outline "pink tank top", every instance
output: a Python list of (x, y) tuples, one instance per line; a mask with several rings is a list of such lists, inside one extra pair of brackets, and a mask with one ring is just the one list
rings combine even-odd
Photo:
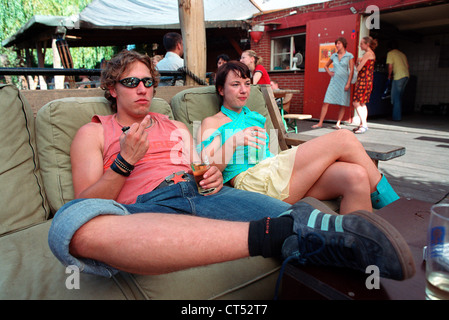
[[(116, 201), (120, 203), (127, 204), (134, 203), (139, 195), (150, 192), (162, 182), (164, 178), (173, 173), (183, 170), (187, 172), (190, 170), (190, 162), (185, 152), (185, 147), (182, 138), (182, 130), (177, 128), (169, 119), (168, 116), (150, 112), (154, 122), (152, 126), (146, 130), (148, 131), (149, 147), (147, 152), (144, 157), (135, 164), (135, 168), (127, 179)], [(101, 123), (104, 131), (104, 144), (103, 157), (104, 161), (103, 165), (105, 171), (110, 167), (120, 150), (119, 138), (122, 133), (122, 126), (117, 123), (115, 113), (114, 115), (102, 116), (95, 115), (92, 119), (92, 122)]]

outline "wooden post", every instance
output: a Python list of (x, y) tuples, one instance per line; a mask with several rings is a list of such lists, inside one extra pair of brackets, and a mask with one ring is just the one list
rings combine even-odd
[[(45, 59), (45, 54), (43, 51), (43, 45), (42, 47), (43, 42), (37, 41), (36, 44), (36, 48), (38, 59), (38, 66), (39, 68), (43, 68), (45, 67), (44, 63)], [(38, 77), (40, 86), (40, 90), (47, 90), (47, 85), (44, 77), (40, 75)]]
[[(62, 68), (62, 65), (58, 50), (56, 43), (56, 38), (53, 38), (52, 41), (53, 62), (53, 67), (56, 68)], [(54, 79), (55, 89), (64, 89), (64, 76), (54, 76)]]
[[(206, 35), (204, 17), (204, 9), (203, 0), (178, 0), (179, 8), (179, 17), (184, 47), (184, 53), (185, 65), (190, 71), (201, 79), (205, 80), (206, 70)], [(185, 85), (187, 86), (198, 85), (199, 84), (187, 75)]]

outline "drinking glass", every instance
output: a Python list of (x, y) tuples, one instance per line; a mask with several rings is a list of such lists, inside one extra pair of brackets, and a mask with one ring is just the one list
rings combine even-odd
[(201, 152), (201, 154), (200, 159), (196, 160), (194, 160), (191, 164), (191, 166), (195, 180), (196, 183), (198, 188), (198, 192), (203, 195), (208, 194), (214, 191), (217, 188), (213, 188), (205, 189), (200, 185), (200, 181), (203, 180), (203, 176), (206, 171), (210, 168), (210, 164), (207, 155), (203, 152)]
[(449, 204), (438, 204), (431, 207), (431, 213), (427, 239), (426, 275), (426, 298), (432, 300), (449, 300)]

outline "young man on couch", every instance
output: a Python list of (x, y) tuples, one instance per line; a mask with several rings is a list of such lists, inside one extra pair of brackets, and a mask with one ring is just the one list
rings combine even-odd
[[(157, 73), (149, 57), (130, 51), (123, 51), (108, 62), (101, 78), (105, 94), (117, 112), (109, 116), (94, 116), (91, 122), (80, 128), (72, 143), (71, 152), (73, 183), (76, 199), (64, 205), (55, 215), (49, 233), (49, 245), (54, 254), (66, 265), (75, 265), (85, 272), (111, 277), (118, 270), (142, 274), (160, 274), (193, 267), (228, 261), (250, 256), (294, 258), (302, 263), (321, 264), (352, 268), (364, 272), (367, 265), (378, 265), (382, 276), (397, 279), (406, 279), (414, 273), (414, 264), (408, 246), (398, 232), (382, 219), (363, 212), (342, 216), (326, 214), (303, 201), (291, 206), (284, 202), (264, 195), (223, 186), (221, 172), (214, 166), (204, 176), (204, 186), (217, 188), (214, 194), (203, 196), (199, 194), (189, 168), (192, 152), (192, 138), (184, 125), (159, 114), (148, 112), (157, 84)], [(331, 252), (338, 252), (341, 258), (336, 260)]]

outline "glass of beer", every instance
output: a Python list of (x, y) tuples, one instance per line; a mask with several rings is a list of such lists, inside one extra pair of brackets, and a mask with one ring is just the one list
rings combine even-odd
[(204, 173), (210, 168), (210, 164), (207, 155), (203, 152), (202, 151), (200, 159), (196, 160), (194, 160), (191, 164), (191, 166), (195, 180), (196, 183), (198, 188), (198, 192), (202, 195), (205, 195), (211, 193), (217, 188), (213, 188), (205, 189), (200, 185), (200, 181), (202, 181)]

